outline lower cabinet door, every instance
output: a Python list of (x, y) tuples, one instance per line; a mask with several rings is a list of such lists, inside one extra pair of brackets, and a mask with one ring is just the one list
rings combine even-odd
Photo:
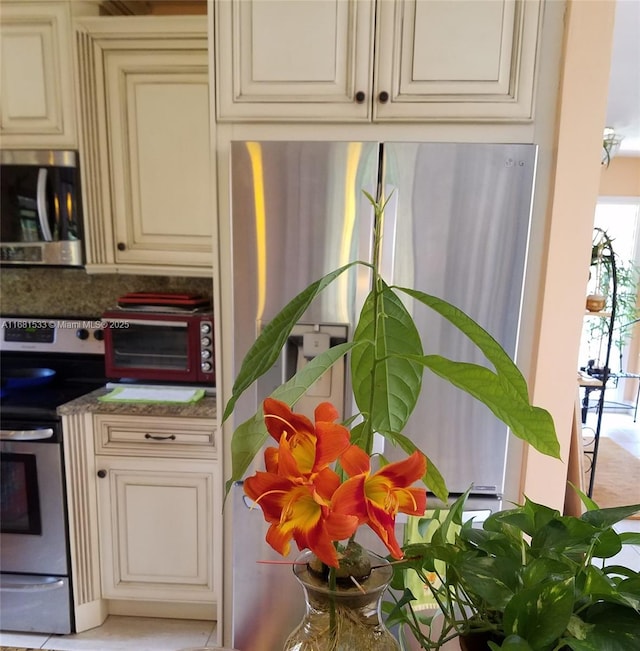
[(103, 597), (114, 599), (135, 599), (172, 602), (214, 602), (214, 519), (219, 509), (215, 499), (214, 480), (215, 464), (211, 461), (130, 458), (97, 456), (98, 494), (101, 568)]

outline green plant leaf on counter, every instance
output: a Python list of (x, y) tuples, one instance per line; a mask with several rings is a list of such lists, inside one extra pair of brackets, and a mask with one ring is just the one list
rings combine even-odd
[[(385, 612), (393, 612), (394, 622), (409, 629), (423, 649), (439, 649), (445, 641), (459, 635), (491, 634), (491, 650), (532, 651), (629, 651), (640, 648), (640, 572), (605, 562), (631, 538), (614, 530), (613, 525), (640, 511), (640, 504), (610, 509), (593, 509), (580, 516), (563, 516), (560, 512), (527, 499), (523, 505), (492, 513), (478, 529), (469, 521), (462, 522), (468, 493), (456, 500), (444, 520), (430, 518), (429, 536), (404, 546), (405, 561), (395, 565), (394, 587), (402, 597), (391, 596), (393, 601), (385, 605)], [(410, 579), (405, 576), (407, 569), (416, 572), (442, 612), (437, 631), (431, 631), (429, 623), (418, 623), (414, 602), (403, 591)], [(451, 527), (458, 527), (457, 535), (451, 536)], [(434, 570), (438, 570), (438, 581), (433, 578)]]

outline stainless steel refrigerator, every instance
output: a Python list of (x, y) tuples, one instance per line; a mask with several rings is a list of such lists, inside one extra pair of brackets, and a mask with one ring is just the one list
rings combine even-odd
[[(529, 232), (536, 157), (535, 145), (499, 144), (339, 142), (272, 142), (232, 142), (231, 157), (231, 211), (233, 247), (234, 354), (235, 372), (260, 329), (297, 293), (328, 272), (352, 260), (371, 260), (373, 209), (362, 191), (391, 197), (385, 211), (383, 239), (383, 274), (387, 283), (415, 288), (443, 298), (461, 308), (488, 330), (513, 357), (516, 352)], [(478, 509), (498, 510), (504, 488), (508, 430), (485, 406), (426, 371), (420, 400), (404, 431), (442, 471), (451, 493), (462, 493), (470, 487)], [(239, 483), (231, 490), (233, 563), (226, 571), (234, 593), (225, 624), (233, 630), (233, 646), (241, 651), (277, 651), (303, 614), (301, 592), (288, 566), (261, 564), (258, 560), (282, 560), (264, 541), (267, 528), (259, 508), (249, 508)], [(314, 356), (314, 351), (349, 339), (371, 282), (367, 268), (359, 266), (324, 291), (301, 318), (277, 364), (237, 403), (233, 419), (237, 425), (252, 416), (261, 400)], [(407, 303), (422, 335), (425, 354), (436, 353), (461, 361), (486, 363), (461, 334), (438, 316)], [(338, 405), (345, 419), (353, 412), (347, 365), (334, 367), (294, 409), (312, 414), (315, 403), (328, 399)], [(405, 455), (387, 446), (383, 452), (391, 459)], [(372, 535), (363, 542), (376, 549)], [(398, 519), (398, 536), (402, 536), (402, 521)], [(263, 464), (259, 457), (251, 470)]]

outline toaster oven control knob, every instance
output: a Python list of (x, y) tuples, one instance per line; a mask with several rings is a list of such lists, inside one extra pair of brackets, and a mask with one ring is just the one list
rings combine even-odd
[(201, 338), (201, 346), (204, 347), (210, 347), (212, 342), (210, 337), (205, 337), (207, 336)]
[(201, 358), (204, 360), (210, 359), (212, 355), (211, 351), (206, 349), (201, 351)]
[(211, 331), (211, 324), (209, 323), (202, 323), (200, 327), (201, 333), (204, 334), (209, 334)]
[(209, 362), (202, 362), (201, 365), (201, 370), (204, 372), (210, 372), (212, 369), (212, 364)]
[(76, 337), (81, 340), (85, 340), (89, 338), (89, 331), (86, 329), (83, 328), (76, 330)]

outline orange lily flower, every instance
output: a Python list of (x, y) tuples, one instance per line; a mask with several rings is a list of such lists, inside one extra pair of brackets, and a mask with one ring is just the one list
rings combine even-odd
[(341, 479), (329, 466), (349, 445), (350, 430), (333, 422), (338, 416), (337, 410), (329, 403), (320, 404), (315, 411), (315, 425), (303, 415), (293, 413), (285, 403), (272, 399), (266, 399), (263, 406), (268, 432), (280, 443), (278, 448), (268, 448), (265, 452), (266, 472), (259, 472), (244, 481), (244, 492), (261, 507), (266, 521), (271, 523), (265, 539), (275, 550), (284, 555), (289, 553), (291, 539), (295, 540), (299, 549), (310, 548), (324, 563), (335, 567), (339, 564), (334, 542), (348, 538), (354, 533), (359, 524), (359, 518), (343, 509), (337, 510), (333, 498)]
[(314, 413), (315, 425), (304, 415), (293, 412), (286, 403), (268, 397), (263, 404), (265, 422), (268, 432), (280, 444), (279, 448), (268, 448), (265, 452), (266, 471), (280, 473), (280, 454), (285, 444), (295, 461), (299, 474), (306, 475), (317, 472), (334, 462), (349, 446), (350, 433), (347, 428), (334, 422), (339, 416), (338, 411), (331, 403), (325, 402), (317, 406)]
[(315, 476), (314, 483), (300, 484), (291, 479), (267, 472), (258, 472), (244, 481), (244, 492), (261, 506), (266, 521), (271, 523), (265, 540), (282, 555), (287, 555), (290, 550), (290, 541), (294, 538), (300, 550), (308, 548), (316, 554), (325, 564), (337, 567), (339, 563), (333, 542), (349, 538), (355, 531), (359, 524), (359, 517), (347, 513), (334, 511), (331, 497), (341, 482), (335, 471), (326, 468)]
[(357, 514), (360, 523), (367, 523), (381, 539), (395, 558), (402, 558), (403, 554), (396, 539), (394, 530), (396, 514), (402, 512), (411, 515), (423, 515), (426, 505), (426, 488), (411, 488), (410, 485), (422, 477), (426, 471), (426, 459), (422, 453), (416, 451), (405, 460), (388, 464), (371, 475), (370, 458), (359, 446), (352, 445), (340, 458), (340, 463), (350, 477), (334, 493), (336, 508), (341, 513)]

